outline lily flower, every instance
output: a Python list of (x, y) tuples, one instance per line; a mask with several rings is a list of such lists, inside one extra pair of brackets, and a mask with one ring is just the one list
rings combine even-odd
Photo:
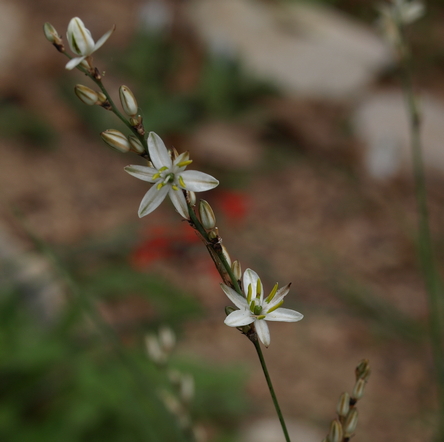
[(242, 327), (254, 323), (257, 334), (262, 343), (267, 347), (270, 345), (270, 333), (266, 321), (296, 322), (302, 319), (303, 315), (299, 312), (281, 307), (284, 301), (284, 297), (289, 293), (291, 283), (279, 289), (277, 283), (269, 294), (264, 300), (262, 283), (257, 273), (248, 268), (243, 275), (243, 283), (244, 297), (225, 284), (221, 284), (222, 289), (228, 297), (239, 309), (234, 311), (227, 316), (225, 320), (225, 324), (231, 327)]
[(150, 132), (148, 139), (148, 149), (151, 161), (153, 167), (146, 166), (132, 165), (125, 167), (125, 171), (137, 178), (150, 183), (154, 184), (142, 199), (138, 212), (139, 218), (147, 215), (156, 209), (168, 195), (179, 214), (186, 219), (189, 219), (187, 202), (183, 191), (201, 192), (215, 188), (220, 182), (213, 177), (200, 171), (185, 171), (186, 167), (193, 162), (189, 158), (188, 152), (185, 152), (172, 159), (161, 138), (153, 132)]
[(67, 31), (67, 39), (72, 52), (78, 55), (78, 57), (72, 58), (66, 65), (66, 69), (71, 70), (93, 54), (92, 53), (99, 49), (111, 35), (115, 29), (115, 26), (101, 37), (96, 44), (94, 41), (89, 30), (85, 26), (82, 20), (75, 16), (69, 23)]

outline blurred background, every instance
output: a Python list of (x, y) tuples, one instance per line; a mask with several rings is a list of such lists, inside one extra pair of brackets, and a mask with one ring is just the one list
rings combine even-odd
[[(74, 84), (94, 85), (81, 72), (64, 70), (67, 59), (52, 48), (41, 32), (47, 20), (64, 36), (70, 18), (80, 16), (96, 40), (116, 23), (116, 32), (93, 58), (104, 75), (104, 83), (118, 103), (118, 87), (125, 83), (136, 95), (147, 129), (157, 132), (169, 147), (189, 151), (195, 168), (217, 176), (222, 185), (202, 196), (214, 207), (221, 236), (232, 258), (257, 271), (269, 291), (276, 281), (293, 284), (285, 305), (306, 315), (298, 324), (271, 323), (272, 343), (264, 353), (294, 441), (320, 441), (326, 434), (340, 394), (354, 387), (354, 368), (362, 358), (370, 359), (373, 372), (362, 401), (356, 441), (432, 441), (438, 403), (428, 336), (426, 295), (415, 252), (416, 207), (411, 177), (406, 118), (394, 54), (377, 31), (375, 3), (362, 0), (146, 0), (108, 1), (0, 0), (0, 8), (0, 392), (0, 440), (9, 442), (46, 441), (185, 441), (155, 394), (166, 378), (145, 355), (144, 336), (166, 324), (174, 329), (180, 342), (170, 364), (195, 377), (196, 393), (190, 412), (212, 441), (279, 441), (283, 439), (253, 346), (237, 330), (224, 326), (226, 298), (219, 286), (219, 277), (202, 243), (167, 203), (140, 221), (136, 212), (147, 185), (123, 172), (124, 165), (141, 163), (138, 157), (112, 151), (101, 140), (98, 133), (110, 128), (126, 131), (122, 124), (101, 108), (84, 106), (73, 93)], [(438, 262), (443, 269), (444, 155), (441, 143), (444, 138), (444, 5), (438, 0), (427, 2), (428, 15), (408, 30), (414, 56), (415, 82), (422, 95), (425, 152), (432, 230)]]

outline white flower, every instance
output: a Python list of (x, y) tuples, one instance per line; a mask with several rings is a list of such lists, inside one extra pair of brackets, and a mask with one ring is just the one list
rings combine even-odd
[(291, 309), (281, 308), (284, 298), (289, 293), (290, 283), (278, 290), (278, 284), (276, 284), (270, 294), (264, 300), (262, 283), (257, 273), (248, 268), (244, 273), (243, 278), (243, 289), (246, 293), (244, 297), (225, 284), (221, 284), (222, 289), (228, 297), (239, 309), (234, 311), (228, 315), (224, 321), (226, 325), (233, 327), (241, 327), (253, 323), (259, 338), (264, 345), (268, 347), (270, 343), (270, 335), (268, 326), (265, 321), (297, 322), (303, 318), (302, 314)]
[(220, 182), (208, 174), (196, 171), (185, 171), (186, 167), (193, 161), (189, 159), (188, 152), (182, 153), (173, 160), (172, 159), (161, 138), (153, 132), (150, 132), (148, 139), (148, 150), (153, 167), (134, 165), (125, 167), (126, 172), (135, 177), (144, 181), (154, 184), (151, 188), (145, 195), (140, 205), (138, 215), (142, 217), (154, 211), (168, 195), (174, 206), (181, 216), (187, 219), (189, 218), (187, 202), (183, 190), (198, 192), (209, 190), (215, 188)]
[(81, 18), (75, 17), (69, 23), (67, 31), (67, 40), (72, 51), (79, 56), (71, 59), (66, 65), (66, 69), (71, 70), (79, 64), (102, 46), (110, 36), (114, 30), (115, 26), (101, 37), (96, 44), (94, 41), (89, 30), (85, 26)]

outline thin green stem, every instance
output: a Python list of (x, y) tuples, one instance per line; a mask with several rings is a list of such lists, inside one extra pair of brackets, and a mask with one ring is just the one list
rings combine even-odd
[[(442, 312), (443, 314), (443, 295), (442, 284), (437, 269), (433, 253), (427, 198), (426, 182), (421, 139), (421, 117), (414, 91), (412, 76), (411, 56), (408, 48), (404, 43), (400, 49), (401, 56), (402, 82), (407, 105), (409, 121), (412, 156), (412, 163), (416, 197), (418, 209), (418, 236), (417, 241), (418, 253), (424, 277), (428, 297), (430, 324), (430, 338), (433, 352), (439, 391), (440, 410), (444, 414), (444, 356)], [(444, 437), (444, 423), (440, 423), (439, 438)], [(406, 42), (403, 28), (400, 24), (400, 32), (403, 42)]]
[(268, 370), (262, 351), (261, 347), (256, 335), (250, 339), (254, 345), (258, 355), (261, 365), (262, 369), (264, 373), (269, 391), (273, 401), (274, 406), (280, 422), (285, 438), (286, 442), (291, 442), (286, 425), (277, 397), (275, 393), (274, 389)]

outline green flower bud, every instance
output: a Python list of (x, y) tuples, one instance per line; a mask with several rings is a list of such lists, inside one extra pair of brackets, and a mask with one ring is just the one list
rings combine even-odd
[(138, 105), (134, 95), (128, 87), (124, 85), (122, 85), (119, 90), (120, 99), (121, 103), (123, 109), (126, 114), (132, 117), (136, 116), (138, 112)]
[(240, 262), (237, 260), (235, 260), (232, 264), (232, 270), (235, 277), (238, 281), (241, 279), (242, 275), (242, 271)]
[(99, 95), (100, 94), (86, 86), (79, 84), (77, 84), (74, 89), (75, 93), (77, 96), (84, 104), (92, 106), (92, 105), (101, 104)]
[(366, 383), (367, 382), (363, 379), (358, 379), (354, 387), (352, 394), (352, 398), (356, 400), (356, 401), (362, 398), (363, 396)]
[(216, 224), (216, 220), (215, 215), (210, 205), (207, 201), (203, 200), (201, 200), (199, 204), (199, 213), (201, 221), (203, 226), (206, 230), (210, 230), (214, 228)]
[(341, 424), (338, 419), (336, 419), (331, 422), (329, 434), (328, 434), (327, 438), (329, 442), (342, 442), (343, 436), (343, 429)]
[(350, 406), (350, 397), (348, 393), (344, 392), (345, 393), (342, 393), (337, 404), (337, 414), (342, 417), (344, 417), (348, 414)]
[(143, 145), (139, 139), (135, 136), (133, 135), (129, 135), (128, 138), (129, 143), (131, 147), (131, 150), (139, 154), (145, 153), (146, 151)]
[(46, 22), (44, 25), (44, 33), (47, 40), (54, 44), (58, 46), (62, 46), (62, 40), (56, 30), (50, 23)]
[(363, 359), (356, 368), (355, 370), (356, 380), (361, 379), (368, 380), (371, 373), (369, 362), (367, 359)]
[(125, 153), (129, 151), (131, 147), (129, 142), (126, 136), (122, 133), (118, 131), (113, 129), (109, 129), (101, 133), (101, 137), (108, 145), (114, 149), (118, 150), (120, 152)]
[(343, 427), (344, 431), (344, 437), (349, 438), (352, 436), (356, 429), (358, 421), (358, 411), (354, 406), (349, 412), (345, 419)]

